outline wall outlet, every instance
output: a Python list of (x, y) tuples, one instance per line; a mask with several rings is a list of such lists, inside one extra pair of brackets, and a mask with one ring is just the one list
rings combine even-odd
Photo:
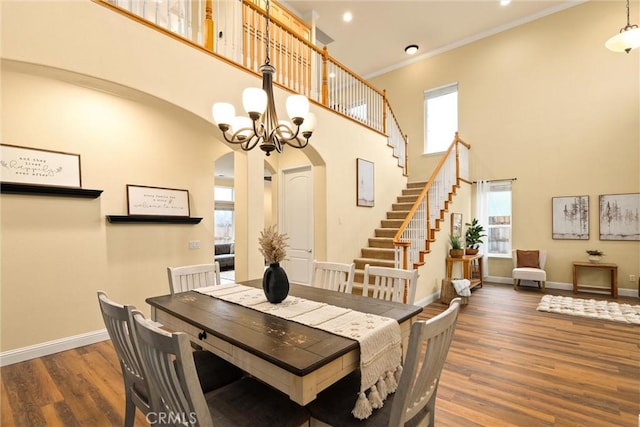
[(635, 282), (636, 280), (636, 275), (630, 274), (629, 277), (629, 282)]
[(200, 241), (198, 240), (190, 240), (188, 243), (189, 249), (193, 250), (196, 249), (200, 249)]

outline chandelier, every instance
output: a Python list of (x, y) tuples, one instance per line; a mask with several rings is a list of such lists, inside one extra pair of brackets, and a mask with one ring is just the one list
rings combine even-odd
[(607, 48), (615, 52), (622, 52), (624, 51), (628, 53), (635, 48), (640, 47), (640, 28), (636, 25), (630, 25), (630, 11), (629, 0), (626, 1), (627, 21), (627, 25), (621, 29), (619, 33), (609, 39), (605, 44)]
[(273, 93), (273, 76), (275, 69), (270, 63), (269, 51), (270, 43), (270, 2), (267, 0), (265, 8), (266, 12), (266, 61), (259, 69), (262, 75), (262, 89), (253, 87), (247, 88), (243, 91), (243, 106), (248, 116), (236, 116), (234, 106), (229, 103), (215, 103), (212, 108), (213, 119), (223, 134), (225, 140), (232, 144), (240, 144), (241, 148), (246, 151), (253, 150), (258, 144), (268, 157), (274, 150), (281, 154), (284, 144), (301, 149), (307, 146), (315, 124), (315, 117), (309, 111), (309, 101), (305, 95), (292, 95), (287, 98), (286, 105), (287, 112), (292, 123), (285, 120), (278, 120)]

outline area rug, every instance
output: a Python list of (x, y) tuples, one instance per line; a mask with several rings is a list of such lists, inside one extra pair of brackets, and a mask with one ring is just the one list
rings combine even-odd
[(607, 320), (625, 323), (640, 324), (640, 305), (620, 304), (616, 302), (612, 302), (600, 300), (575, 298), (549, 295), (544, 295), (536, 309), (539, 311), (558, 313), (586, 317)]

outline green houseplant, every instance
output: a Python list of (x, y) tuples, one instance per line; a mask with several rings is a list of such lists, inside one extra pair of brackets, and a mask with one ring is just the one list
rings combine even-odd
[(470, 255), (476, 254), (478, 250), (480, 244), (484, 243), (482, 239), (487, 234), (483, 234), (485, 230), (483, 226), (479, 223), (477, 218), (473, 218), (471, 223), (465, 223), (466, 229), (465, 233), (466, 253)]
[(457, 235), (450, 235), (449, 238), (449, 242), (451, 246), (451, 248), (449, 252), (451, 257), (455, 258), (459, 258), (463, 256), (464, 255), (464, 251), (461, 237)]

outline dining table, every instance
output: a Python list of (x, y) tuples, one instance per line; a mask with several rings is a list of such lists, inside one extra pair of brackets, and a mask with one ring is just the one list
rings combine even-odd
[[(194, 343), (237, 366), (249, 374), (286, 394), (298, 404), (305, 405), (314, 400), (319, 392), (330, 386), (359, 367), (360, 350), (358, 341), (217, 298), (193, 290), (184, 292), (147, 298), (146, 302), (150, 305), (152, 318), (169, 330), (185, 332)], [(422, 307), (318, 288), (306, 285), (290, 283), (289, 295), (335, 306), (394, 319), (400, 326), (404, 353), (412, 324), (416, 321)], [(262, 288), (262, 279), (242, 281), (241, 285)]]

